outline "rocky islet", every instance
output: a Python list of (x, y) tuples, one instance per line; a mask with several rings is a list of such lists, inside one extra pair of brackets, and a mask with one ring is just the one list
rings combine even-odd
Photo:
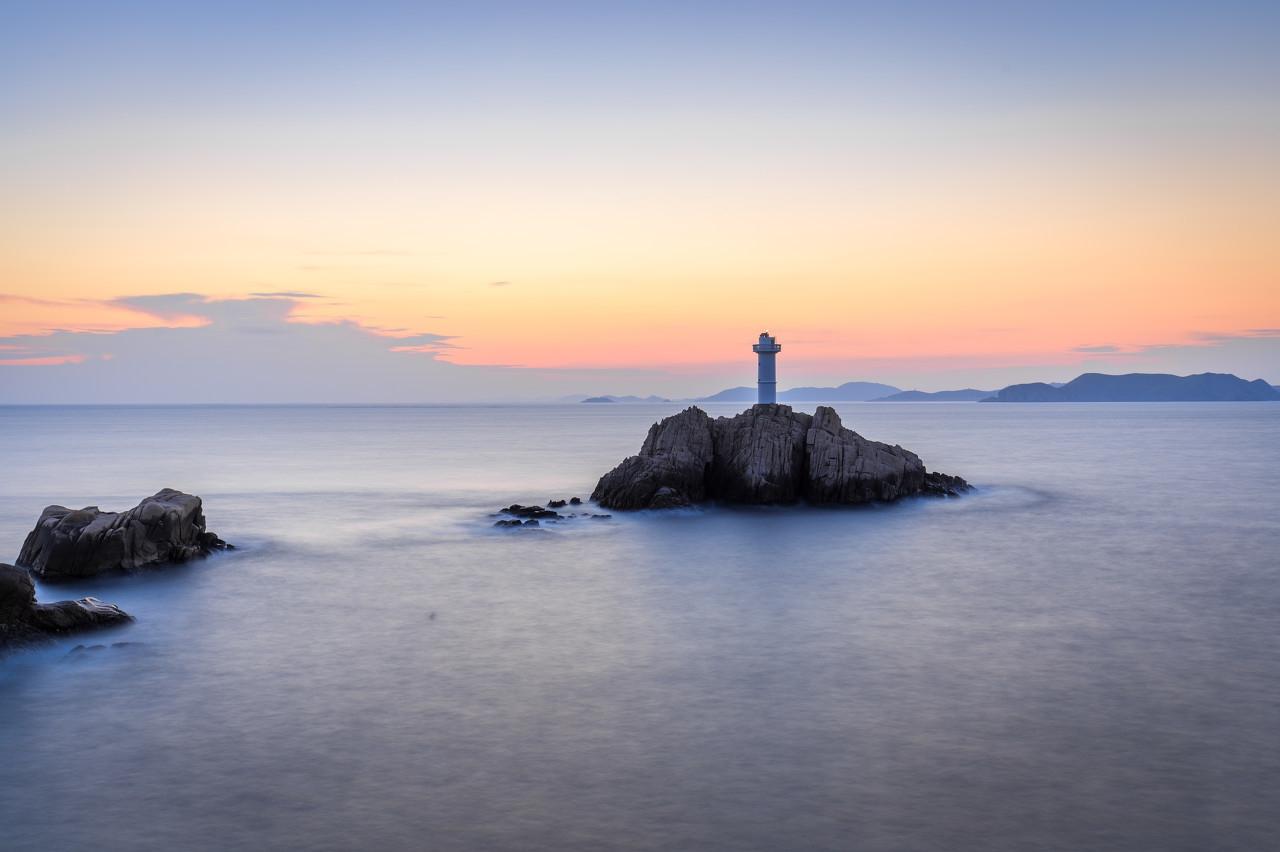
[(714, 419), (695, 406), (652, 425), (638, 455), (630, 456), (601, 478), (591, 496), (602, 507), (614, 509), (653, 509), (686, 506), (713, 500), (736, 504), (784, 504), (802, 502), (817, 505), (851, 505), (891, 501), (914, 495), (956, 496), (971, 488), (961, 477), (928, 471), (918, 455), (899, 446), (872, 441), (844, 427), (835, 409), (820, 405), (812, 416), (782, 404), (759, 404), (735, 416)]

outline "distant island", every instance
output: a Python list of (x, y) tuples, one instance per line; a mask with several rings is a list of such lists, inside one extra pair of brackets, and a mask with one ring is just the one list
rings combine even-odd
[(598, 396), (588, 397), (579, 401), (583, 403), (660, 403), (671, 402), (669, 399), (655, 395), (651, 395), (644, 397), (627, 395), (621, 396), (604, 395)]
[[(872, 382), (854, 381), (834, 387), (798, 387), (777, 393), (778, 402), (820, 402), (843, 401), (867, 401), (901, 392), (900, 388), (885, 384)], [(695, 399), (698, 402), (754, 403), (757, 398), (757, 389), (752, 387), (737, 387), (724, 390), (712, 395)]]
[(965, 388), (967, 389), (930, 392), (915, 390), (904, 391), (871, 400), (873, 402), (941, 402), (964, 401), (980, 401), (997, 393), (996, 391)]
[(1116, 402), (1261, 401), (1280, 400), (1280, 392), (1263, 380), (1247, 381), (1231, 374), (1204, 373), (1183, 377), (1167, 374), (1147, 374), (1137, 373), (1121, 375), (1086, 373), (1059, 387), (1043, 383), (1018, 384), (1006, 387), (993, 396), (980, 400), (984, 402)]
[[(1136, 373), (1120, 375), (1085, 373), (1067, 383), (1041, 382), (1010, 385), (1000, 390), (961, 389), (936, 391), (904, 390), (887, 384), (854, 380), (834, 387), (803, 386), (777, 392), (779, 402), (1079, 402), (1112, 402), (1271, 401), (1280, 400), (1280, 386), (1274, 386), (1263, 380), (1248, 381), (1232, 374), (1205, 373), (1187, 376)], [(744, 386), (729, 388), (708, 396), (679, 400), (658, 396), (610, 395), (564, 398), (563, 401), (591, 403), (665, 403), (677, 401), (715, 403), (753, 403), (758, 389)]]

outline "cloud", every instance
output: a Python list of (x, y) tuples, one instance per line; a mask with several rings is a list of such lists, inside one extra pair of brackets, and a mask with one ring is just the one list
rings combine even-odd
[(399, 257), (412, 256), (414, 253), (400, 250), (384, 249), (371, 249), (369, 250), (329, 251), (313, 251), (305, 253), (309, 256), (393, 256)]
[(248, 294), (255, 297), (268, 298), (312, 299), (318, 299), (324, 297), (318, 294), (295, 291), (272, 291), (268, 292), (255, 292)]
[(111, 300), (108, 304), (133, 310), (166, 320), (176, 320), (188, 317), (208, 318), (204, 310), (209, 303), (208, 299), (201, 294), (183, 292), (181, 293), (163, 294), (123, 297)]
[(511, 286), (512, 282), (503, 280), (501, 281), (494, 281), (489, 283), (489, 286), (492, 287), (499, 288)]
[(1246, 339), (1263, 339), (1280, 337), (1280, 329), (1268, 328), (1248, 329), (1232, 333), (1208, 332), (1198, 332), (1193, 335), (1194, 339), (1209, 344), (1215, 344)]
[(458, 347), (451, 335), (431, 332), (387, 334), (352, 321), (299, 322), (290, 318), (298, 300), (279, 296), (216, 300), (194, 292), (120, 298), (112, 302), (153, 316), (196, 315), (205, 321), (200, 326), (132, 328), (106, 333), (67, 330), (0, 337), (0, 403), (255, 402), (417, 402), (485, 400), (533, 396), (527, 372), (454, 365), (438, 359), (438, 354)]
[(80, 302), (83, 300), (54, 300), (0, 293), (0, 303), (23, 304), (53, 307), (64, 306)]
[(8, 358), (0, 359), (0, 366), (23, 366), (27, 367), (38, 366), (50, 366), (81, 363), (86, 360), (86, 356), (80, 355), (64, 355), (60, 356), (52, 356), (17, 358)]
[(450, 342), (453, 336), (427, 333), (411, 335), (392, 338), (395, 344), (390, 347), (390, 351), (395, 352), (435, 353), (463, 348)]
[[(749, 359), (662, 369), (535, 369), (509, 364), (457, 365), (443, 359), (464, 343), (449, 333), (411, 328), (374, 328), (349, 320), (327, 322), (303, 321), (296, 315), (308, 296), (281, 291), (225, 300), (187, 292), (67, 302), (67, 311), (88, 311), (96, 318), (113, 311), (131, 324), (122, 328), (85, 327), (50, 331), (46, 325), (0, 337), (0, 403), (296, 403), (317, 402), (384, 403), (507, 401), (552, 398), (588, 385), (616, 394), (680, 396), (743, 383), (753, 374)], [(1188, 342), (1140, 347), (1113, 343), (1082, 346), (1075, 352), (1043, 353), (1040, 361), (1029, 358), (1017, 365), (973, 363), (959, 369), (953, 359), (824, 361), (805, 370), (802, 359), (789, 361), (789, 384), (825, 384), (810, 373), (838, 373), (841, 380), (864, 378), (935, 389), (966, 386), (997, 387), (1015, 381), (1066, 380), (1086, 369), (1107, 372), (1231, 372), (1246, 378), (1280, 379), (1280, 329), (1259, 328), (1230, 333), (1205, 333)], [(63, 316), (49, 307), (48, 317)]]

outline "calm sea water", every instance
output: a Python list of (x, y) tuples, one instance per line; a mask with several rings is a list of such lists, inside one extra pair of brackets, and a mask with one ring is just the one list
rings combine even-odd
[(80, 637), (0, 660), (0, 846), (6, 849), (869, 850), (1266, 850), (1280, 838), (1280, 404), (1096, 405), (856, 404), (840, 407), (847, 426), (918, 451), (931, 468), (964, 475), (980, 487), (971, 497), (856, 510), (712, 509), (584, 521), (542, 534), (494, 530), (488, 514), (504, 504), (588, 494), (598, 475), (638, 447), (648, 424), (679, 406), (59, 408), (0, 408), (0, 559), (11, 561), (44, 504), (123, 508), (167, 485), (203, 495), (210, 526), (240, 550), (162, 572), (40, 589), (45, 601), (89, 594), (118, 603), (139, 619), (122, 630)]

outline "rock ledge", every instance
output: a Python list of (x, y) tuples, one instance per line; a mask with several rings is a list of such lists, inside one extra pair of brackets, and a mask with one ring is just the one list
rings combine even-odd
[(21, 645), (75, 632), (119, 625), (132, 621), (132, 617), (115, 606), (90, 597), (47, 604), (36, 604), (34, 583), (26, 570), (7, 564), (0, 564), (0, 651), (8, 647)]

